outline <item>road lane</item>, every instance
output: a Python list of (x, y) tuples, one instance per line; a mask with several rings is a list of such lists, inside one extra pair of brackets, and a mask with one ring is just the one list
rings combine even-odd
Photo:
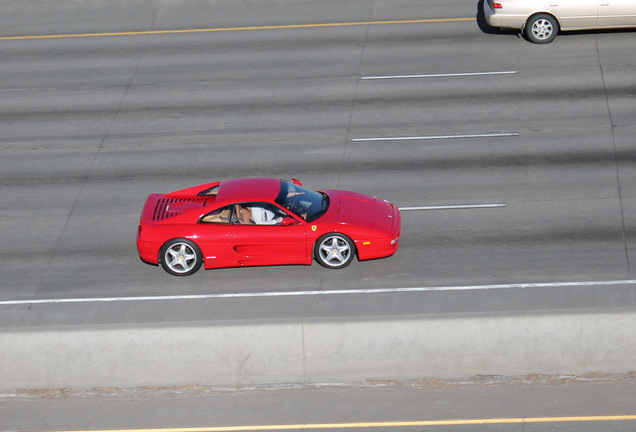
[[(474, 1), (418, 2), (320, 1), (214, 2), (214, 8), (197, 1), (159, 2), (58, 1), (47, 3), (23, 0), (3, 2), (0, 74), (0, 237), (0, 327), (105, 328), (143, 323), (234, 322), (423, 316), (543, 315), (556, 311), (596, 313), (633, 310), (636, 215), (633, 87), (634, 32), (595, 32), (564, 36), (549, 46), (534, 46), (509, 33), (482, 33)], [(170, 191), (219, 178), (242, 176), (299, 177), (308, 187), (350, 189), (377, 195), (404, 207), (439, 208), (435, 211), (404, 211), (401, 249), (393, 258), (351, 265), (346, 271), (331, 272), (316, 266), (213, 270), (179, 279), (138, 261), (134, 241), (139, 212), (148, 193)], [(604, 417), (632, 413), (632, 384), (618, 389), (562, 392), (553, 387), (539, 395), (525, 385), (500, 389), (500, 397), (477, 392), (440, 401), (446, 391), (428, 389), (413, 396), (412, 403), (396, 403), (396, 395), (351, 409), (348, 401), (311, 394), (301, 409), (298, 395), (276, 399), (278, 410), (271, 410), (272, 390), (245, 403), (245, 395), (196, 400), (122, 401), (139, 412), (127, 412), (109, 397), (92, 407), (89, 400), (30, 401), (23, 405), (1, 402), (14, 430), (47, 430), (214, 425), (336, 424), (343, 427), (365, 421), (394, 430), (389, 421), (432, 419), (426, 429), (448, 431), (454, 418), (475, 419), (478, 431), (497, 418), (604, 418), (599, 422), (498, 424), (496, 430), (632, 431), (634, 421)], [(123, 33), (130, 35), (23, 39), (30, 35)], [(360, 142), (367, 137), (421, 137), (417, 139)], [(101, 298), (140, 298), (152, 301), (100, 302)], [(406, 21), (417, 17), (426, 22), (378, 25), (380, 21)], [(500, 208), (453, 208), (503, 202)], [(310, 410), (319, 403), (341, 416)], [(51, 416), (32, 416), (34, 403)], [(87, 413), (85, 418), (63, 415), (70, 410)], [(260, 29), (233, 31), (208, 31), (227, 27)], [(516, 71), (494, 76), (487, 71)], [(362, 406), (378, 416), (363, 415)]]
[[(502, 35), (482, 34), (472, 21), (409, 24), (92, 38), (2, 41), (2, 163), (3, 194), (1, 198), (4, 242), (0, 254), (8, 269), (0, 299), (99, 297), (244, 292), (279, 289), (283, 279), (289, 290), (352, 288), (361, 281), (371, 287), (422, 286), (630, 279), (633, 252), (634, 200), (633, 150), (629, 144), (630, 125), (624, 121), (634, 109), (624, 95), (635, 79), (624, 60), (631, 34), (582, 35), (542, 48)], [(344, 273), (301, 267), (214, 270), (185, 279), (171, 278), (137, 260), (133, 241), (140, 207), (148, 193), (170, 191), (218, 178), (258, 176), (299, 177), (310, 187), (350, 189), (377, 195), (404, 207), (450, 206), (449, 211), (404, 214), (402, 249), (391, 259), (353, 265)], [(571, 303), (577, 307), (634, 306), (633, 290), (623, 287), (605, 300), (605, 288), (583, 290)], [(447, 15), (433, 14), (432, 18), (464, 17), (475, 12), (473, 4), (452, 1)], [(507, 203), (504, 209), (452, 210), (453, 205)], [(517, 71), (501, 76), (445, 76), (466, 71)], [(492, 310), (493, 302), (481, 293), (469, 296), (477, 309)], [(422, 139), (391, 142), (358, 142), (363, 137), (422, 137)], [(427, 75), (426, 79), (362, 80), (368, 76)], [(255, 305), (238, 314), (261, 316), (271, 313)], [(448, 310), (464, 310), (464, 302), (450, 297)], [(394, 14), (381, 15), (379, 9), (372, 14), (375, 21), (395, 18)], [(341, 22), (354, 22), (361, 14), (343, 15)], [(305, 315), (314, 307), (307, 304), (293, 313)], [(518, 292), (506, 307), (517, 310)], [(330, 305), (346, 315), (354, 311)], [(540, 304), (549, 308), (550, 293)], [(17, 322), (37, 322), (38, 316)], [(426, 138), (454, 136), (452, 140)]]
[[(470, 431), (543, 431), (547, 429), (563, 432), (631, 431), (635, 423), (633, 411), (633, 379), (626, 376), (559, 376), (553, 377), (528, 376), (515, 379), (496, 377), (476, 377), (470, 380), (454, 381), (435, 380), (405, 383), (378, 382), (360, 386), (333, 385), (230, 389), (189, 386), (155, 389), (95, 389), (87, 391), (60, 390), (56, 391), (22, 392), (3, 398), (0, 410), (6, 429), (13, 430), (69, 431), (76, 430), (133, 430), (137, 432), (156, 430), (216, 430), (242, 426), (255, 431), (271, 426), (281, 431), (281, 426), (298, 425), (298, 430), (308, 430), (311, 425), (330, 424), (325, 430), (411, 431), (415, 430), (452, 431), (459, 429)], [(31, 415), (34, 410), (45, 414), (46, 422), (38, 421)], [(366, 423), (365, 428), (345, 427), (359, 425)], [(403, 427), (408, 422), (416, 426)]]
[[(633, 105), (625, 96), (635, 82), (624, 56), (630, 53), (631, 34), (579, 35), (545, 48), (479, 32), (473, 21), (411, 24), (125, 36), (121, 37), (2, 41), (2, 196), (3, 263), (2, 300), (23, 299), (259, 292), (265, 290), (307, 290), (370, 288), (629, 279), (632, 275), (634, 204), (633, 151), (629, 143)], [(301, 177), (309, 187), (338, 187), (376, 194), (403, 206), (433, 206), (505, 201), (506, 209), (405, 213), (402, 246), (394, 258), (351, 266), (345, 273), (302, 267), (215, 270), (178, 280), (138, 261), (133, 244), (139, 209), (148, 193), (169, 191), (218, 178), (249, 176)], [(130, 322), (244, 317), (251, 318), (531, 310), (581, 308), (633, 307), (636, 302), (633, 287), (543, 288), (538, 298), (516, 291), (502, 299), (489, 293), (383, 296), (381, 302), (363, 300), (279, 303), (239, 302), (205, 302), (167, 313), (162, 304), (148, 310), (68, 307), (3, 310), (4, 325), (31, 325)], [(418, 140), (390, 143), (355, 141), (361, 137), (456, 136), (454, 140)], [(439, 76), (488, 70), (517, 71), (503, 76)], [(447, 7), (463, 11), (437, 17), (465, 17), (474, 6), (455, 1)], [(363, 80), (364, 76), (427, 75), (427, 79)], [(519, 135), (478, 140), (468, 138), (474, 134), (504, 134), (511, 131)], [(371, 14), (375, 20), (395, 18), (378, 10)], [(352, 22), (361, 16), (356, 12), (340, 22)], [(259, 22), (256, 10), (245, 17)]]
[(3, 36), (10, 36), (111, 33), (116, 32), (163, 31), (234, 27), (238, 28), (289, 25), (309, 25), (348, 22), (400, 21), (418, 19), (457, 19), (474, 18), (476, 14), (476, 4), (463, 2), (431, 3), (423, 12), (421, 3), (413, 0), (401, 0), (399, 4), (370, 3), (365, 0), (354, 0), (343, 3), (337, 0), (325, 0), (318, 2), (299, 2), (295, 0), (280, 0), (239, 4), (232, 0), (220, 0), (211, 5), (203, 5), (193, 0), (183, 0), (179, 2), (152, 3), (142, 0), (136, 0), (120, 4), (105, 2), (90, 2), (82, 5), (71, 0), (59, 0), (53, 5), (46, 5), (36, 2), (7, 1), (4, 10), (7, 24), (3, 27)]
[[(505, 418), (483, 419), (408, 421), (376, 422), (340, 423), (286, 424), (264, 425), (220, 426), (181, 428), (126, 429), (117, 429), (82, 431), (86, 432), (219, 432), (262, 431), (313, 430), (328, 430), (332, 431), (356, 429), (375, 430), (381, 429), (396, 430), (418, 427), (435, 427), (446, 428), (450, 426), (477, 426), (481, 427), (485, 425), (525, 425), (539, 424), (543, 425), (560, 424), (567, 424), (571, 427), (575, 427), (583, 423), (611, 423), (612, 427), (616, 425), (624, 425), (625, 421), (629, 427), (631, 421), (636, 421), (636, 415), (620, 415), (618, 416), (547, 417), (533, 418)], [(63, 431), (48, 431), (52, 432), (65, 432)], [(70, 432), (81, 432), (79, 431), (66, 431)]]
[(305, 29), (335, 27), (368, 26), (378, 25), (409, 24), (442, 23), (468, 21), (474, 21), (476, 18), (448, 18), (446, 19), (427, 19), (405, 20), (370, 21), (356, 22), (342, 22), (310, 24), (299, 24), (243, 27), (232, 27), (197, 29), (165, 30), (156, 30), (121, 32), (89, 33), (72, 34), (46, 35), (16, 36), (10, 36), (0, 37), (0, 40), (21, 40), (44, 39), (76, 38), (99, 37), (124, 36), (163, 35), (170, 35), (200, 33), (247, 31), (278, 30), (293, 29)]

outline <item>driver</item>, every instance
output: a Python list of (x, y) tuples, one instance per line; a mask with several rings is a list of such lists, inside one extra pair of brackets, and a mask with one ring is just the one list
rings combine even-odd
[(298, 197), (300, 195), (304, 195), (304, 192), (293, 192), (288, 192), (286, 201), (284, 206), (293, 213), (305, 220), (307, 219), (307, 211)]

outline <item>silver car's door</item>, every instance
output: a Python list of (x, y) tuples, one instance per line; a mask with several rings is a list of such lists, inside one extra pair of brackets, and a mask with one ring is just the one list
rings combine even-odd
[(556, 15), (560, 22), (563, 29), (584, 28), (590, 28), (596, 26), (597, 21), (598, 5), (600, 0), (545, 0), (546, 7)]
[(636, 0), (599, 0), (599, 9), (598, 26), (636, 26)]

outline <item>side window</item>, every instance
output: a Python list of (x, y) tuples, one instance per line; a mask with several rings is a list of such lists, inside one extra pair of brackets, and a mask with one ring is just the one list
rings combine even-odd
[(209, 213), (201, 218), (200, 222), (204, 223), (221, 224), (230, 224), (231, 218), (232, 206), (226, 206)]
[(238, 224), (261, 225), (280, 225), (283, 219), (288, 215), (283, 211), (271, 204), (263, 202), (254, 202), (235, 205), (234, 219), (234, 223)]
[(216, 196), (219, 188), (219, 185), (217, 185), (212, 187), (198, 193), (197, 195), (200, 196)]
[(278, 208), (268, 203), (254, 203), (252, 206), (252, 217), (256, 225), (280, 225), (287, 214)]
[(232, 218), (232, 223), (240, 225), (251, 225), (256, 224), (252, 218), (251, 208), (251, 204), (247, 203), (245, 204), (234, 204), (234, 210)]

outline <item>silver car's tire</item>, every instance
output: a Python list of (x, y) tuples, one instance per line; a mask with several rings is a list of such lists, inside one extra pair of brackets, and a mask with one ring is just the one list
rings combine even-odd
[(202, 263), (202, 253), (195, 243), (186, 239), (172, 239), (164, 244), (160, 251), (160, 258), (161, 264), (164, 270), (169, 273), (176, 276), (187, 276), (197, 272)]
[(317, 240), (314, 246), (314, 255), (317, 262), (322, 266), (326, 268), (333, 269), (343, 268), (349, 265), (353, 260), (355, 256), (355, 244), (350, 238), (345, 235), (338, 233), (330, 233), (322, 236)]
[(556, 37), (559, 31), (559, 24), (554, 16), (547, 14), (538, 14), (529, 18), (524, 29), (525, 35), (529, 41), (538, 44), (546, 44), (552, 42)]

